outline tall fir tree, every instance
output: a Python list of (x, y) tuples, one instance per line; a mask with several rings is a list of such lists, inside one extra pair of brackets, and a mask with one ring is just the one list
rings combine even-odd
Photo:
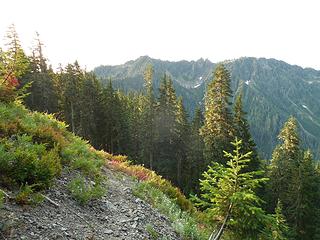
[(173, 181), (175, 183), (177, 183), (176, 172), (177, 174), (176, 165), (176, 159), (172, 156), (175, 156), (176, 148), (176, 140), (177, 138), (175, 129), (176, 125), (177, 101), (175, 92), (171, 78), (167, 75), (164, 75), (159, 89), (159, 97), (158, 102), (156, 106), (156, 116), (155, 123), (156, 127), (155, 140), (155, 155), (157, 158), (154, 162), (154, 168), (157, 172)]
[(259, 169), (260, 165), (260, 160), (256, 149), (256, 145), (250, 133), (249, 126), (249, 125), (246, 118), (246, 113), (243, 109), (242, 98), (242, 93), (240, 93), (237, 97), (234, 106), (233, 124), (234, 126), (234, 133), (238, 138), (243, 140), (243, 144), (242, 147), (244, 152), (252, 152), (251, 156), (251, 160), (248, 164), (248, 167), (244, 170), (249, 171), (254, 171)]
[(99, 147), (99, 141), (98, 132), (100, 131), (97, 120), (99, 112), (102, 107), (98, 97), (101, 93), (102, 89), (95, 75), (91, 73), (85, 73), (83, 81), (81, 85), (79, 96), (80, 124), (80, 135), (84, 137), (85, 139), (89, 140), (92, 145), (97, 148)]
[(24, 78), (24, 83), (31, 83), (30, 94), (25, 100), (26, 105), (33, 110), (44, 112), (54, 113), (58, 112), (58, 95), (55, 82), (55, 74), (51, 67), (48, 67), (47, 60), (44, 56), (43, 51), (43, 44), (40, 39), (38, 33), (36, 33), (35, 46), (32, 51), (32, 55), (30, 58), (30, 71)]
[(274, 149), (269, 172), (270, 182), (267, 187), (268, 187), (269, 204), (270, 207), (275, 206), (278, 199), (283, 203), (283, 213), (287, 220), (289, 225), (293, 229), (294, 238), (299, 239), (314, 239), (319, 225), (316, 220), (319, 209), (316, 203), (319, 198), (319, 186), (317, 183), (318, 180), (316, 171), (311, 154), (308, 151), (304, 152), (300, 146), (300, 140), (297, 131), (297, 124), (295, 118), (290, 117), (279, 134), (279, 139), (283, 142)]
[(175, 157), (177, 161), (177, 184), (181, 189), (186, 190), (188, 185), (190, 185), (190, 176), (186, 175), (188, 168), (189, 163), (187, 160), (187, 155), (189, 151), (190, 131), (190, 126), (188, 120), (188, 116), (183, 104), (181, 96), (179, 97), (177, 106), (176, 121), (176, 148)]
[(122, 95), (121, 101), (123, 106), (124, 112), (123, 117), (125, 121), (127, 128), (125, 129), (122, 128), (121, 135), (126, 138), (127, 142), (124, 147), (124, 153), (132, 160), (137, 164), (143, 164), (142, 157), (142, 152), (144, 139), (144, 127), (146, 123), (143, 117), (143, 113), (144, 105), (146, 97), (139, 93), (130, 93), (127, 95)]
[(3, 70), (4, 71), (0, 73), (1, 74), (6, 77), (4, 78), (9, 78), (12, 76), (19, 79), (20, 78), (29, 70), (30, 64), (30, 63), (21, 45), (21, 43), (14, 24), (10, 25), (7, 32), (5, 36), (5, 38), (6, 44), (5, 42), (6, 49), (5, 54), (2, 55), (2, 61), (4, 65)]
[(143, 147), (143, 163), (147, 166), (152, 170), (154, 168), (153, 164), (154, 160), (154, 152), (155, 130), (155, 106), (156, 102), (154, 94), (153, 85), (153, 77), (154, 71), (152, 65), (148, 65), (145, 70), (144, 74), (144, 78), (146, 93), (145, 99), (146, 99), (143, 109), (143, 127), (142, 125), (143, 131), (143, 137), (142, 141)]
[(79, 102), (81, 89), (84, 78), (84, 71), (80, 67), (79, 63), (77, 61), (73, 64), (68, 64), (64, 72), (60, 76), (59, 82), (63, 87), (62, 100), (61, 100), (64, 119), (66, 121), (69, 123), (71, 131), (76, 134), (80, 133), (80, 107)]
[(186, 193), (192, 192), (197, 193), (199, 192), (199, 179), (201, 178), (201, 174), (204, 172), (207, 167), (204, 157), (204, 143), (203, 138), (200, 134), (200, 130), (203, 125), (204, 119), (201, 109), (198, 106), (195, 110), (194, 116), (191, 125), (189, 145), (189, 151), (187, 157), (187, 169), (185, 173), (185, 177), (189, 179), (189, 181), (186, 186), (187, 190)]
[(232, 94), (230, 86), (230, 75), (226, 68), (220, 63), (216, 68), (214, 72), (214, 79), (208, 86), (205, 98), (205, 113), (204, 111), (205, 118), (204, 125), (201, 129), (201, 135), (203, 136), (205, 144), (205, 153), (207, 162), (214, 161), (221, 163), (226, 163), (223, 153), (223, 149), (230, 150), (230, 143), (232, 139), (233, 134), (233, 127), (232, 118), (230, 110), (230, 98)]

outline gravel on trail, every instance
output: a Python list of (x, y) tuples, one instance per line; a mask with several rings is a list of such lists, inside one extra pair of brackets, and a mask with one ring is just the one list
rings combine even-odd
[(132, 190), (137, 181), (126, 175), (105, 167), (104, 171), (107, 178), (106, 185), (107, 191), (104, 197), (100, 199), (91, 201), (85, 205), (79, 205), (71, 196), (67, 188), (67, 184), (72, 180), (72, 174), (64, 172), (61, 177), (57, 179), (53, 187), (43, 193), (47, 198), (41, 203), (35, 206), (22, 206), (18, 205), (12, 201), (6, 201), (3, 208), (0, 211), (0, 239), (42, 239), (46, 240), (59, 239), (100, 239), (115, 240), (121, 239), (125, 240), (166, 239), (181, 239), (178, 234), (174, 231), (169, 220), (165, 216), (161, 214), (149, 204), (133, 195)]

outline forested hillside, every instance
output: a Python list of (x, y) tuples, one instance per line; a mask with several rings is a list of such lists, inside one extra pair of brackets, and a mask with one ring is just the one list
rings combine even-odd
[[(311, 148), (316, 157), (319, 155), (320, 117), (318, 106), (320, 97), (320, 72), (313, 69), (304, 69), (298, 66), (293, 66), (281, 61), (270, 59), (242, 58), (236, 60), (224, 62), (231, 75), (231, 87), (234, 99), (239, 92), (243, 91), (243, 103), (251, 129), (251, 132), (260, 152), (263, 157), (270, 157), (272, 150), (277, 143), (276, 138), (281, 127), (289, 116), (296, 116), (300, 129), (300, 133), (306, 147)], [(114, 87), (128, 91), (134, 90), (139, 91), (143, 91), (143, 73), (144, 69), (148, 64), (152, 64), (155, 70), (154, 77), (154, 87), (157, 88), (160, 84), (160, 80), (164, 73), (170, 74), (178, 96), (182, 96), (184, 103), (189, 114), (192, 116), (195, 108), (198, 104), (203, 108), (205, 90), (207, 85), (211, 82), (213, 69), (215, 64), (207, 60), (171, 62), (153, 59), (145, 56), (118, 66), (102, 66), (95, 68), (94, 72), (100, 77), (103, 84), (105, 84), (109, 78), (112, 80)]]
[[(148, 57), (143, 57), (136, 79), (142, 86), (132, 80), (137, 90), (141, 87), (141, 91), (124, 91), (113, 86), (130, 80), (123, 76), (122, 81), (107, 79), (102, 85), (95, 73), (84, 70), (77, 61), (54, 70), (48, 64), (38, 35), (31, 56), (25, 54), (13, 25), (6, 35), (6, 47), (0, 49), (0, 208), (0, 220), (5, 222), (0, 229), (0, 236), (11, 236), (12, 224), (7, 232), (5, 227), (12, 219), (2, 211), (22, 211), (17, 205), (11, 206), (11, 202), (22, 205), (38, 204), (45, 200), (56, 207), (61, 205), (56, 201), (73, 205), (72, 214), (85, 221), (90, 233), (102, 239), (108, 234), (120, 239), (120, 232), (128, 239), (135, 239), (167, 237), (162, 234), (170, 228), (170, 239), (208, 239), (264, 239), (318, 239), (320, 235), (320, 222), (318, 217), (320, 212), (320, 174), (319, 165), (310, 150), (304, 147), (317, 139), (316, 128), (309, 128), (307, 123), (315, 124), (317, 118), (315, 106), (302, 94), (316, 94), (311, 85), (318, 86), (318, 71), (306, 70), (273, 60), (245, 58), (212, 66), (211, 70), (209, 61), (184, 62), (181, 70), (197, 78), (196, 82), (179, 72), (173, 74), (165, 68), (159, 77), (159, 70)], [(191, 93), (202, 86), (204, 94), (195, 95), (202, 101), (190, 115), (185, 107), (184, 98), (176, 92), (186, 89)], [(98, 209), (108, 206), (108, 201), (119, 201), (126, 206), (110, 207), (110, 219), (102, 219)], [(148, 202), (169, 218), (172, 229), (148, 206), (133, 198), (132, 194)], [(122, 172), (139, 180), (134, 187), (127, 177), (116, 179), (112, 171)], [(101, 226), (97, 232), (93, 225), (100, 226), (98, 221), (107, 221), (112, 226), (111, 230), (102, 233)], [(125, 186), (124, 192), (114, 189), (106, 196), (108, 177), (114, 186)], [(155, 227), (138, 220), (146, 213), (151, 220), (159, 221)], [(272, 157), (265, 160), (258, 155), (259, 149), (272, 151)], [(114, 222), (125, 212), (126, 220), (118, 220), (125, 225), (125, 230)], [(117, 66), (133, 74), (135, 68)], [(45, 193), (55, 196), (54, 202)], [(252, 138), (251, 127), (257, 135)], [(260, 145), (256, 146), (255, 139), (260, 140)], [(186, 94), (185, 98), (191, 99), (192, 95)], [(65, 229), (63, 224), (61, 230), (69, 234)], [(137, 206), (141, 211), (132, 211)], [(206, 76), (199, 73), (206, 70)]]

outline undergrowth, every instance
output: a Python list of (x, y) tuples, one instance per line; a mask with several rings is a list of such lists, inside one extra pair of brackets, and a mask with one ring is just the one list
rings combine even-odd
[(183, 210), (190, 211), (195, 210), (192, 204), (185, 196), (180, 190), (179, 188), (175, 187), (167, 180), (162, 177), (163, 176), (158, 175), (153, 171), (148, 169), (143, 166), (139, 165), (131, 165), (127, 160), (125, 156), (115, 156), (106, 153), (106, 158), (109, 159), (108, 165), (113, 168), (135, 177), (139, 180), (147, 182), (152, 186), (160, 190), (174, 200), (179, 207)]
[(74, 198), (81, 204), (86, 204), (89, 200), (96, 199), (102, 197), (105, 193), (105, 188), (98, 182), (89, 181), (85, 178), (80, 176), (78, 176), (71, 181), (68, 186), (69, 190)]
[(202, 229), (198, 223), (195, 215), (181, 210), (174, 200), (170, 198), (164, 193), (159, 189), (155, 187), (151, 184), (147, 182), (142, 182), (137, 184), (133, 191), (136, 196), (149, 202), (162, 213), (168, 217), (172, 223), (172, 225), (176, 232), (185, 239), (193, 239), (195, 240), (208, 239), (208, 234), (204, 228)]
[[(54, 179), (60, 175), (63, 168), (64, 167), (80, 171), (83, 176), (82, 184), (79, 179), (75, 179), (70, 185), (69, 191), (83, 204), (91, 199), (99, 197), (102, 193), (101, 168), (105, 161), (104, 155), (100, 152), (95, 150), (84, 140), (67, 131), (67, 125), (55, 119), (54, 115), (29, 111), (21, 104), (17, 102), (9, 102), (5, 103), (0, 101), (0, 186), (13, 190), (17, 192), (15, 198), (18, 203), (23, 204), (38, 203), (41, 198), (38, 192), (46, 189), (54, 183)], [(96, 182), (95, 186), (90, 185), (91, 182)]]

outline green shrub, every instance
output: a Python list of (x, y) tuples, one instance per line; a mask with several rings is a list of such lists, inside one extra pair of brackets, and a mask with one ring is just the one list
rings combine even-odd
[(101, 197), (105, 194), (105, 190), (101, 182), (97, 181), (99, 182), (93, 183), (92, 181), (88, 181), (83, 177), (76, 177), (70, 182), (68, 186), (69, 190), (74, 198), (81, 204), (85, 204), (89, 201), (93, 199), (96, 199)]
[(61, 153), (63, 162), (69, 165), (74, 169), (78, 169), (84, 173), (88, 176), (94, 177), (100, 175), (101, 171), (102, 165), (103, 167), (104, 159), (99, 152), (95, 150), (86, 142), (78, 137), (73, 137), (71, 143), (67, 146), (63, 148)]
[(54, 177), (60, 174), (61, 168), (59, 153), (56, 147), (46, 152), (46, 146), (42, 144), (33, 143), (31, 136), (26, 135), (18, 136), (15, 135), (10, 138), (5, 138), (0, 141), (0, 170), (1, 174), (0, 181), (7, 184), (14, 183), (18, 185), (27, 184), (31, 185), (36, 184), (39, 189), (47, 187), (51, 184)]
[(43, 195), (39, 193), (34, 191), (34, 187), (35, 189), (37, 186), (36, 184), (32, 185), (29, 185), (25, 184), (27, 185), (22, 185), (18, 193), (15, 197), (15, 201), (19, 204), (23, 205), (30, 204), (38, 204), (44, 200), (44, 199)]
[(0, 189), (0, 208), (4, 207), (3, 206), (4, 201), (5, 197), (5, 196), (4, 192)]

